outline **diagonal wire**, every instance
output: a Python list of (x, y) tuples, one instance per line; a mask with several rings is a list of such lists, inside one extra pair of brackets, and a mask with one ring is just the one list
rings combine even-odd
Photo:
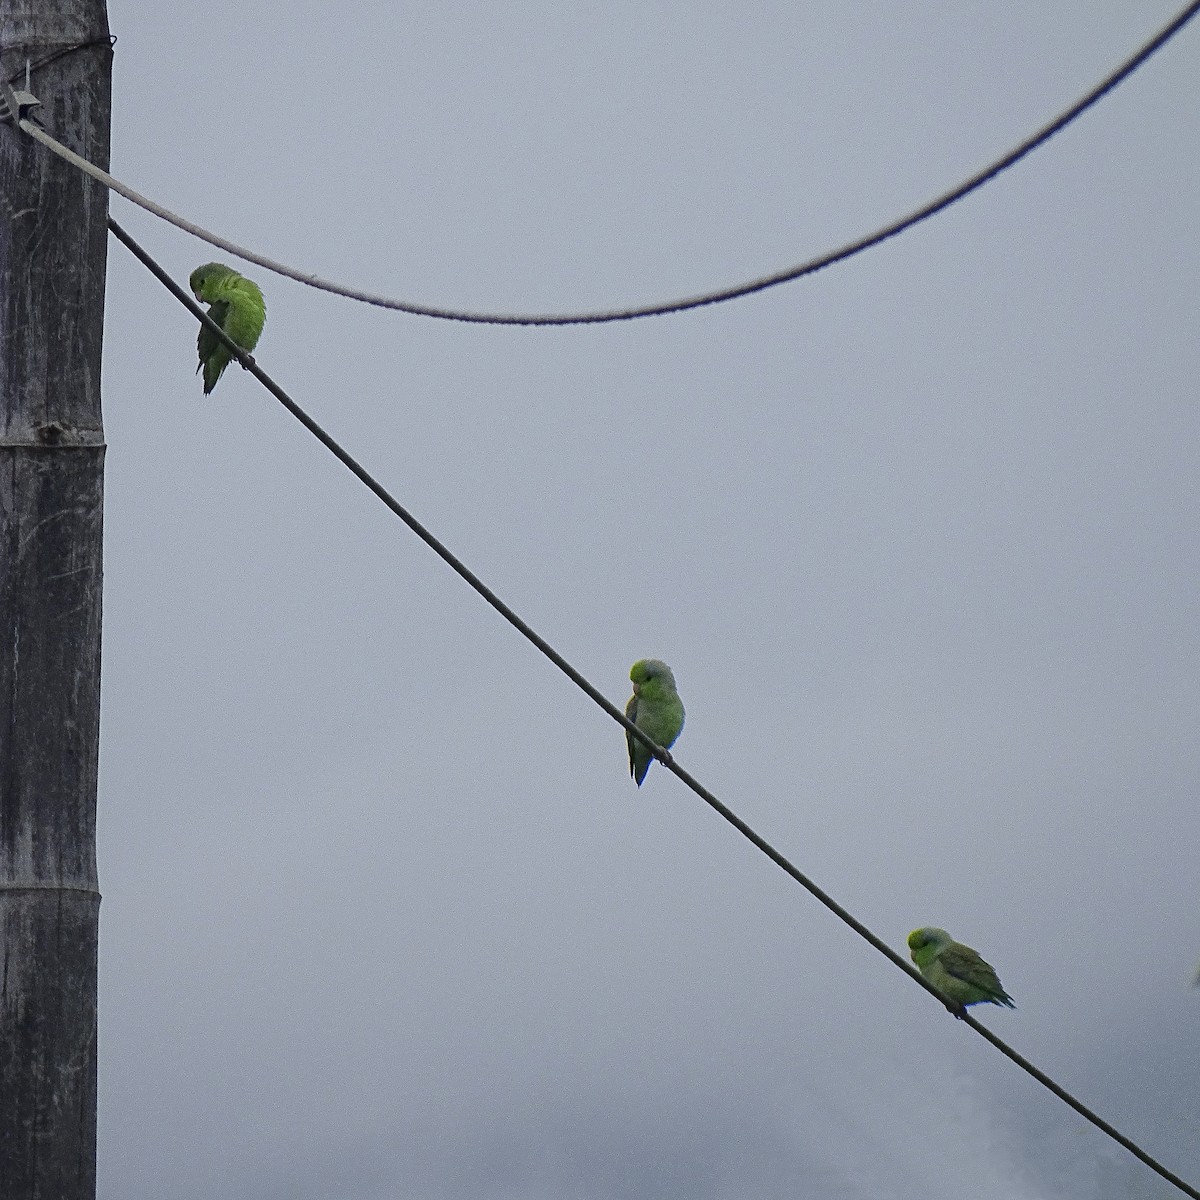
[(1178, 33), (1200, 10), (1200, 0), (1193, 0), (1170, 22), (1074, 104), (1008, 152), (945, 193), (878, 230), (793, 267), (720, 290), (644, 306), (564, 314), (511, 314), (476, 312), (430, 306), (357, 290), (289, 267), (213, 233), (155, 203), (71, 151), (26, 118), (19, 121), (19, 127), (55, 153), (127, 199), (177, 227), (229, 253), (298, 282), (346, 298), (409, 314), (470, 323), (530, 326), (553, 326), (605, 323), (680, 312), (736, 299), (807, 276), (869, 249), (921, 223), (978, 189), (1053, 137), (1124, 80)]
[(302, 408), (236, 344), (119, 224), (110, 218), (108, 224), (113, 233), (208, 330), (217, 336), (233, 355), (275, 398), (458, 575), (602, 709), (648, 749), (692, 791), (831, 912), (991, 1044), (1096, 1127), (1193, 1200), (1200, 1200), (1200, 1192), (1159, 1162), (1008, 1045), (962, 1007), (947, 999), (899, 954), (837, 902), (696, 779), (642, 731), (411, 514), (380, 483)]

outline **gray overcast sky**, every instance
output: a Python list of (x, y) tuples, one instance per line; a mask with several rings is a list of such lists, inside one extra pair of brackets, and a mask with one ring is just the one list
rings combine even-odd
[[(914, 925), (941, 924), (992, 960), (1020, 1008), (981, 1017), (1174, 1169), (1200, 1180), (1197, 854), (1200, 444), (1198, 24), (1053, 143), (962, 204), (882, 248), (802, 282), (687, 315), (605, 327), (540, 330), (469, 327), (380, 312), (247, 268), (268, 295), (259, 362), (616, 703), (638, 656), (669, 661), (689, 711), (679, 761), (897, 948)], [(1174, 1193), (984, 1044), (821, 908), (659, 767), (639, 792), (628, 778), (623, 734), (407, 532), (247, 376), (232, 368), (208, 401), (193, 373), (195, 324), (115, 241), (110, 246), (104, 383), (108, 451), (101, 846), (101, 1200), (304, 1200), (827, 1197), (831, 1200), (1156, 1200)], [(184, 4), (115, 0), (114, 173), (177, 211), (302, 269), (426, 303), (529, 312), (644, 302), (724, 285), (804, 259), (894, 218), (975, 170), (1074, 100), (1168, 18), (1177, 3), (840, 3)], [(113, 212), (181, 280), (213, 251), (114, 199)]]

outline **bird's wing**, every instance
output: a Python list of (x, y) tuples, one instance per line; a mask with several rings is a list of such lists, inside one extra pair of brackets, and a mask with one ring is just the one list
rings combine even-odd
[(943, 949), (937, 957), (939, 964), (953, 977), (975, 986), (987, 989), (999, 989), (999, 981), (993, 968), (983, 960), (977, 952), (959, 943)]
[[(201, 325), (197, 341), (198, 357), (203, 364), (221, 344), (220, 339), (205, 325)], [(221, 300), (212, 304), (207, 311), (207, 315), (218, 325), (224, 328), (230, 305), (228, 300)]]
[[(631, 775), (635, 768), (635, 749), (637, 742), (633, 734), (626, 730), (627, 744), (630, 762)], [(638, 708), (638, 697), (634, 694), (627, 703), (625, 713), (627, 719), (636, 723)]]

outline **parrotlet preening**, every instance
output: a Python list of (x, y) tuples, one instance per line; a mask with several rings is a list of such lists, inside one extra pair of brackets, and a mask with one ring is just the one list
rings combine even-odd
[[(209, 304), (208, 314), (234, 342), (248, 352), (253, 350), (261, 335), (265, 321), (265, 303), (260, 287), (230, 267), (219, 263), (209, 263), (196, 268), (190, 276), (189, 285), (197, 300)], [(197, 341), (199, 364), (197, 372), (203, 371), (204, 395), (211, 393), (222, 373), (232, 359), (231, 351), (207, 327), (201, 326)]]

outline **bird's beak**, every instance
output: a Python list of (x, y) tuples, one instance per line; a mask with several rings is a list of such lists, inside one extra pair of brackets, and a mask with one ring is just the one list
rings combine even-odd
[(640, 694), (641, 685), (636, 682), (633, 685), (633, 692), (635, 696)]

